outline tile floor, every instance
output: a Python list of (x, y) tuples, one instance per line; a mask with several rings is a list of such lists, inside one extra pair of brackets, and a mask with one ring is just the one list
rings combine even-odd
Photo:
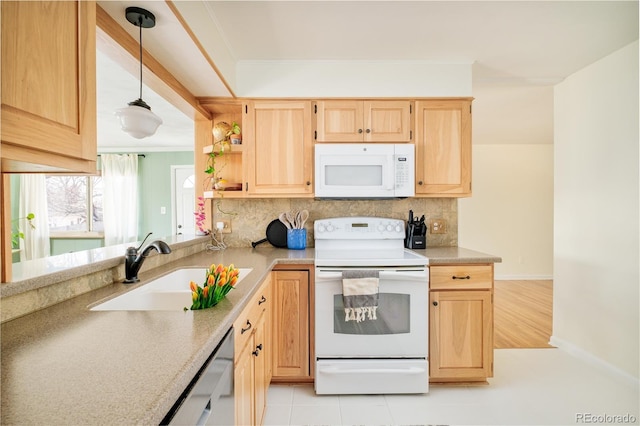
[[(559, 349), (495, 349), (495, 377), (491, 379), (489, 386), (473, 387), (432, 387), (427, 395), (376, 395), (316, 396), (311, 385), (270, 385), (264, 425), (425, 425), (429, 424), (502, 425), (566, 425), (595, 423), (639, 424), (639, 385), (621, 380)], [(631, 415), (631, 421), (609, 417), (607, 422), (595, 417), (589, 419), (587, 415), (599, 416)], [(582, 420), (576, 417), (582, 414)]]

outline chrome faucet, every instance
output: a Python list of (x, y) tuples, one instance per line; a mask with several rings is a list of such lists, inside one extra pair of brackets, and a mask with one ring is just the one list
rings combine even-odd
[(137, 274), (145, 259), (154, 248), (158, 253), (165, 254), (171, 253), (171, 249), (164, 241), (158, 240), (151, 242), (140, 254), (139, 251), (143, 244), (152, 233), (150, 232), (145, 238), (138, 248), (128, 246), (125, 256), (125, 277), (124, 283), (134, 283), (139, 281)]

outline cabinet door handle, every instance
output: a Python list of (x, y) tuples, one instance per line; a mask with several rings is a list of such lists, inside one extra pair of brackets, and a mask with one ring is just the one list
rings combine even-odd
[(434, 301), (432, 302), (433, 306), (438, 306), (438, 302), (436, 301)]
[(363, 133), (363, 129), (358, 129), (358, 133), (360, 134)]
[(262, 344), (258, 344), (260, 345), (257, 345), (255, 350), (252, 353), (253, 355), (257, 357), (259, 354), (259, 353), (262, 349)]
[(366, 133), (371, 133), (371, 129), (366, 129)]
[(243, 334), (248, 331), (252, 328), (252, 323), (251, 325), (250, 320), (247, 320), (247, 324), (246, 322), (247, 327), (245, 328), (241, 328), (241, 334)]
[(311, 185), (311, 182), (310, 181), (306, 181), (306, 185), (309, 186)]
[(418, 181), (418, 185), (423, 185), (423, 181)]
[(453, 275), (455, 276), (452, 276), (452, 279), (455, 280), (457, 279), (462, 280), (466, 279), (467, 280), (472, 278), (469, 275), (461, 277), (457, 276)]
[(260, 300), (259, 299), (258, 305), (262, 305), (261, 304), (266, 302), (267, 300), (263, 294)]

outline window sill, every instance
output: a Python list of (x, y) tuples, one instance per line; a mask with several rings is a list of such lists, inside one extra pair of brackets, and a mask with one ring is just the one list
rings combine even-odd
[(104, 232), (51, 232), (49, 237), (52, 239), (104, 239)]

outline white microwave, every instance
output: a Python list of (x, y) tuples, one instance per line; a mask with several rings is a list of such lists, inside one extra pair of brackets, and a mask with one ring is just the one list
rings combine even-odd
[(317, 143), (315, 147), (315, 197), (320, 198), (385, 198), (408, 197), (415, 195), (414, 179), (415, 171), (415, 149), (413, 144), (351, 144), (341, 143), (333, 144)]

